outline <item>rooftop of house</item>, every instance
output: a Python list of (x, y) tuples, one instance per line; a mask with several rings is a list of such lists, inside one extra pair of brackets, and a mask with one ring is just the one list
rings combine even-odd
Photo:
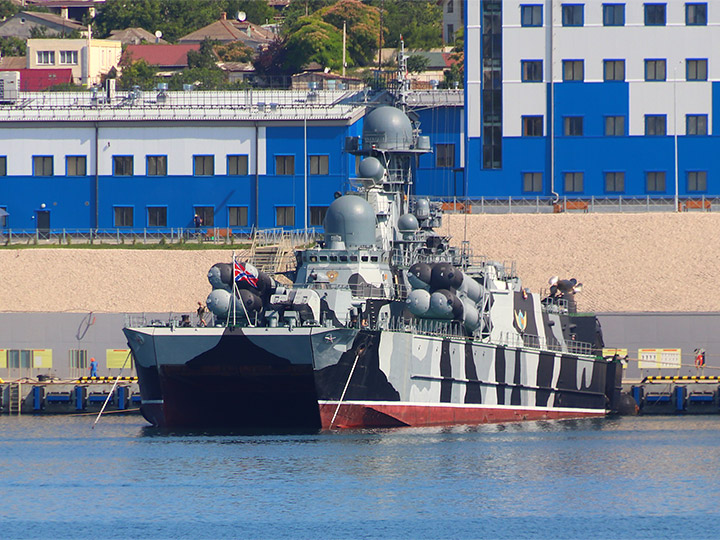
[(12, 70), (25, 69), (27, 66), (27, 56), (0, 56), (0, 70), (5, 71)]
[(149, 65), (164, 67), (188, 67), (187, 53), (192, 50), (197, 51), (201, 48), (199, 44), (140, 44), (138, 45), (128, 45), (123, 55), (124, 57), (129, 55), (135, 61), (142, 59), (146, 61)]
[(210, 39), (225, 43), (229, 42), (240, 41), (253, 48), (257, 49), (267, 44), (275, 38), (273, 32), (248, 21), (231, 20), (227, 19), (226, 14), (222, 13), (221, 19), (180, 38), (178, 43), (199, 43), (206, 39)]
[(155, 35), (144, 29), (139, 27), (132, 27), (121, 30), (115, 30), (111, 31), (110, 36), (106, 39), (110, 40), (119, 41), (124, 44), (141, 44), (144, 42), (151, 43), (167, 44), (167, 41), (155, 37)]

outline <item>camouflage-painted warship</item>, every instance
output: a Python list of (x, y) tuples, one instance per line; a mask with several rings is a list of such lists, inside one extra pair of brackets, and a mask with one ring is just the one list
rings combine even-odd
[(244, 262), (217, 263), (207, 275), (213, 288), (206, 302), (215, 317), (209, 326), (184, 327), (175, 323), (123, 329), (135, 359), (145, 419), (158, 426), (322, 429), (463, 424), (602, 416), (616, 408), (620, 394), (621, 368), (601, 357), (603, 342), (599, 324), (593, 315), (578, 313), (574, 297), (580, 285), (574, 280), (553, 280), (549, 293), (541, 295), (524, 289), (512, 266), (474, 257), (466, 245), (451, 247), (449, 238), (434, 232), (441, 222), (441, 207), (429, 200), (412, 196), (412, 164), (416, 156), (429, 151), (429, 139), (421, 136), (403, 109), (382, 105), (365, 117), (362, 139), (347, 140), (346, 149), (362, 158), (352, 190), (331, 202), (324, 221), (324, 242), (297, 252), (292, 286), (282, 286), (271, 276)]

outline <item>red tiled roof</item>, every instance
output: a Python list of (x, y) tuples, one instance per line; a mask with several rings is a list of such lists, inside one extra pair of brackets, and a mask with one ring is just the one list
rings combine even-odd
[(160, 44), (142, 44), (140, 45), (128, 45), (123, 55), (124, 57), (128, 55), (135, 61), (142, 59), (151, 65), (165, 67), (188, 67), (187, 56), (188, 51), (192, 50), (196, 51), (200, 49), (200, 44), (179, 44), (175, 45), (171, 44), (166, 45)]
[(0, 68), (0, 71), (18, 71), (20, 74), (20, 90), (25, 91), (39, 91), (60, 84), (69, 83), (73, 83), (72, 68), (35, 69), (6, 69)]

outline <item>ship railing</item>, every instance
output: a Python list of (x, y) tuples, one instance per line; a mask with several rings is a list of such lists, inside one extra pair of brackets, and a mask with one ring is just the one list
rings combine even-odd
[(550, 296), (549, 291), (541, 289), (540, 293), (542, 308), (545, 311), (549, 313), (568, 313), (569, 308), (569, 304), (567, 300), (563, 298)]
[(509, 347), (524, 347), (543, 350), (547, 350), (555, 352), (566, 352), (579, 355), (592, 355), (592, 344), (585, 342), (573, 340), (561, 343), (554, 338), (542, 337), (530, 334), (524, 334), (520, 335), (512, 332), (501, 332), (498, 339), (495, 341), (497, 344)]
[(409, 290), (405, 286), (397, 284), (380, 283), (348, 284), (342, 284), (323, 282), (314, 282), (303, 285), (304, 287), (312, 289), (320, 294), (324, 290), (349, 290), (354, 297), (375, 299), (386, 298), (405, 298)]
[(418, 318), (410, 319), (400, 316), (378, 321), (377, 325), (378, 329), (400, 332), (428, 335), (434, 335), (460, 337), (467, 337), (461, 322), (452, 320), (422, 319)]

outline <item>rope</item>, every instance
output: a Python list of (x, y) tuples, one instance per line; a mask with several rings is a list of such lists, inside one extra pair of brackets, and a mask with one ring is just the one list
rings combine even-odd
[(364, 353), (365, 349), (365, 345), (361, 345), (358, 349), (354, 362), (351, 369), (347, 380), (336, 409), (329, 425), (328, 429), (332, 429), (332, 426), (334, 423), (340, 407), (344, 399), (347, 390), (357, 364), (359, 357)]
[[(91, 429), (93, 429), (99, 420), (105, 409), (114, 392), (117, 385), (120, 380), (119, 376), (115, 381), (96, 419), (94, 423), (92, 424)], [(121, 374), (131, 356), (132, 352), (130, 350), (121, 368), (120, 373)]]

